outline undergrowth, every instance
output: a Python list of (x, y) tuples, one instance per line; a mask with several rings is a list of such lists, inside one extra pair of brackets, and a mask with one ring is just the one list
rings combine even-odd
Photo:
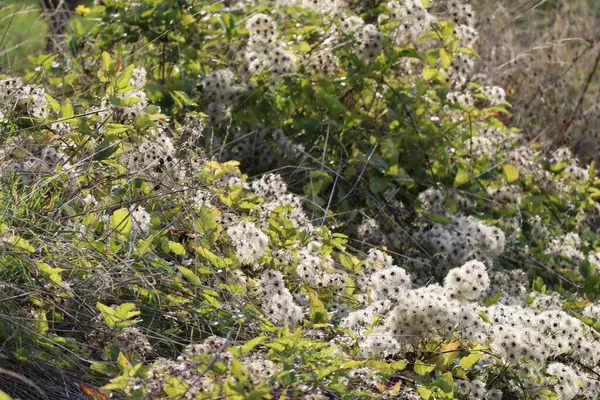
[(38, 54), (30, 57), (31, 69), (0, 76), (1, 197), (0, 242), (0, 398), (82, 398), (185, 399), (208, 398), (597, 399), (600, 394), (600, 305), (599, 179), (594, 163), (579, 159), (568, 147), (542, 140), (544, 111), (528, 119), (540, 132), (522, 126), (525, 98), (498, 83), (503, 78), (485, 52), (490, 51), (474, 7), (456, 0), (385, 2), (319, 1), (102, 1), (92, 8), (79, 7), (63, 55)]

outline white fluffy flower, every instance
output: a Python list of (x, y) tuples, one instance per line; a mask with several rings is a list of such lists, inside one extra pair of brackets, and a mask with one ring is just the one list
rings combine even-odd
[(293, 297), (290, 292), (286, 287), (283, 277), (280, 272), (272, 271), (267, 271), (261, 277), (258, 283), (258, 288), (257, 293), (263, 310), (268, 318), (274, 323), (280, 325), (290, 325), (294, 326), (302, 320), (304, 313), (301, 307), (296, 304)]
[(138, 206), (131, 211), (132, 226), (132, 230), (139, 233), (146, 234), (148, 233), (150, 229), (151, 217), (144, 207)]
[(451, 297), (461, 300), (474, 300), (481, 296), (488, 288), (490, 283), (488, 275), (484, 264), (475, 260), (466, 263), (461, 267), (450, 270), (444, 281), (444, 288), (450, 293)]
[(236, 224), (231, 226), (227, 229), (227, 233), (236, 250), (236, 254), (241, 263), (251, 263), (262, 257), (264, 254), (268, 245), (268, 237), (252, 223), (247, 221), (241, 221)]

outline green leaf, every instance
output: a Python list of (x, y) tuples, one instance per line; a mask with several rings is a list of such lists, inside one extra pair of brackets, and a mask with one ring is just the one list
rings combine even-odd
[(61, 118), (70, 118), (74, 116), (74, 112), (73, 107), (69, 100), (67, 100), (63, 105), (61, 108)]
[(203, 207), (196, 211), (194, 222), (194, 226), (195, 230), (199, 233), (202, 238), (202, 241), (206, 242), (206, 244), (212, 244), (217, 238), (221, 230), (221, 227), (216, 221), (219, 211), (213, 208), (207, 207)]
[(438, 73), (438, 69), (430, 67), (424, 67), (423, 70), (423, 79), (427, 80), (431, 80), (436, 77)]
[(481, 59), (480, 55), (474, 50), (469, 48), (459, 47), (461, 48), (457, 48), (456, 51), (472, 56), (476, 58)]
[(363, 360), (351, 360), (343, 363), (342, 362), (341, 368), (344, 369), (352, 369), (357, 368), (363, 365), (366, 362)]
[(299, 43), (299, 47), (298, 47), (301, 52), (306, 53), (310, 52), (311, 48), (309, 44), (306, 42), (303, 41)]
[(186, 105), (187, 106), (195, 106), (196, 104), (185, 92), (179, 91), (172, 91), (171, 95), (179, 110), (184, 109)]
[(435, 369), (435, 365), (430, 365), (424, 364), (421, 360), (417, 360), (414, 365), (414, 372), (422, 376), (429, 374), (431, 372)]
[(181, 273), (186, 280), (194, 285), (200, 285), (201, 281), (199, 277), (191, 270), (182, 266), (177, 266), (177, 268)]
[(132, 365), (130, 361), (127, 358), (122, 352), (119, 352), (117, 359), (117, 363), (121, 369), (123, 371), (131, 369)]
[(186, 252), (185, 247), (181, 244), (177, 242), (172, 241), (168, 241), (168, 249), (175, 254), (178, 255), (182, 256), (186, 254)]
[(433, 396), (434, 392), (435, 391), (426, 386), (419, 386), (417, 389), (418, 394), (424, 399), (429, 400), (431, 400), (435, 398)]
[(327, 322), (328, 318), (328, 314), (322, 301), (318, 298), (317, 294), (312, 290), (309, 294), (310, 298), (309, 315), (310, 321), (314, 323), (323, 323)]
[(216, 255), (209, 250), (201, 246), (198, 246), (194, 248), (199, 255), (207, 259), (210, 263), (216, 267), (221, 268), (226, 268), (231, 266), (235, 263), (229, 258), (220, 257)]
[(137, 324), (140, 321), (137, 319), (131, 319), (141, 314), (141, 311), (133, 311), (136, 307), (134, 303), (126, 303), (122, 304), (116, 308), (113, 308), (98, 302), (95, 307), (100, 311), (106, 326), (112, 329), (115, 328), (120, 329)]
[(345, 108), (342, 103), (338, 99), (338, 98), (330, 95), (322, 91), (316, 93), (317, 102), (321, 104), (326, 107), (327, 111), (334, 115), (339, 115), (345, 113)]
[(345, 253), (340, 253), (339, 256), (339, 260), (341, 265), (351, 271), (358, 272), (358, 269), (360, 265), (360, 259), (352, 255)]
[(110, 54), (104, 51), (101, 55), (102, 62), (101, 63), (101, 69), (107, 72), (109, 71), (113, 63), (112, 56), (111, 58)]
[(442, 49), (439, 49), (439, 54), (442, 67), (446, 69), (450, 67), (451, 63), (451, 58), (448, 54), (444, 48), (440, 48)]
[(550, 170), (553, 172), (557, 173), (563, 170), (567, 167), (568, 163), (567, 161), (560, 161), (562, 162), (555, 163), (550, 165)]
[(388, 180), (387, 178), (382, 176), (372, 175), (369, 180), (369, 187), (371, 191), (375, 194), (382, 192), (388, 185)]
[(488, 315), (483, 311), (479, 311), (478, 314), (484, 322), (491, 323), (491, 321)]
[(103, 386), (102, 388), (106, 390), (117, 390), (121, 391), (125, 389), (128, 385), (129, 381), (129, 377), (127, 373), (124, 373), (114, 378), (109, 381), (110, 383)]
[(33, 312), (34, 318), (35, 318), (34, 323), (35, 330), (40, 334), (45, 334), (49, 329), (49, 327), (46, 314), (44, 310), (37, 310)]
[(11, 237), (9, 236), (10, 243), (16, 247), (29, 252), (34, 252), (35, 248), (26, 240), (17, 235), (15, 235)]
[(416, 58), (422, 60), (423, 60), (423, 56), (415, 49), (409, 48), (407, 49), (403, 49), (397, 53), (399, 57)]
[(266, 347), (273, 349), (280, 352), (284, 352), (285, 351), (285, 347), (284, 345), (280, 343), (275, 342), (273, 343), (266, 344)]
[(129, 83), (132, 73), (134, 69), (134, 65), (132, 64), (131, 64), (118, 76), (116, 84), (120, 92), (124, 91), (128, 86), (129, 88)]
[(220, 308), (221, 304), (218, 299), (214, 296), (212, 292), (208, 290), (204, 290), (201, 294), (204, 299), (207, 303), (208, 304), (216, 309)]
[(459, 366), (458, 366), (454, 368), (452, 372), (454, 376), (466, 380), (468, 380), (467, 371)]
[(187, 390), (189, 385), (178, 378), (174, 377), (169, 377), (163, 387), (163, 391), (172, 399), (178, 399), (181, 395), (185, 394)]
[(132, 224), (129, 210), (125, 209), (126, 208), (122, 208), (115, 211), (112, 215), (110, 221), (112, 229), (126, 236), (129, 236), (131, 229)]
[(317, 380), (321, 380), (335, 372), (337, 372), (340, 368), (339, 366), (335, 365), (333, 366), (329, 366), (324, 368), (318, 369), (315, 371), (316, 377)]
[(60, 273), (66, 271), (65, 269), (59, 268), (52, 268), (49, 264), (43, 263), (39, 262), (41, 263), (37, 263), (37, 265), (41, 272), (42, 272), (53, 282), (58, 285), (62, 285), (62, 279)]
[(153, 234), (142, 240), (138, 240), (137, 245), (137, 247), (135, 251), (135, 255), (140, 256), (144, 255), (145, 254), (150, 250), (152, 245), (155, 238), (164, 233), (165, 232), (157, 232)]
[(124, 133), (128, 132), (131, 128), (131, 126), (127, 125), (111, 123), (112, 124), (107, 124), (105, 127), (105, 134), (107, 138), (116, 139), (121, 138), (125, 136)]
[(109, 53), (103, 52), (101, 56), (101, 68), (97, 74), (98, 77), (101, 82), (106, 83), (110, 81), (111, 73), (112, 73), (111, 69), (113, 65), (113, 60)]
[(119, 144), (108, 138), (106, 138), (97, 145), (94, 151), (94, 161), (101, 161), (109, 158), (118, 148)]
[(142, 312), (138, 311), (133, 311), (136, 307), (137, 306), (133, 303), (124, 303), (120, 305), (115, 309), (115, 313), (118, 318), (125, 320), (125, 319), (129, 319), (140, 314)]
[(490, 306), (496, 304), (502, 295), (503, 294), (502, 290), (500, 290), (496, 292), (495, 291), (494, 295), (488, 298), (480, 300), (478, 304), (485, 306)]
[(238, 360), (233, 359), (231, 363), (229, 370), (233, 377), (236, 379), (236, 383), (242, 383), (247, 380), (246, 379), (243, 366), (239, 360)]
[(478, 360), (484, 355), (480, 353), (470, 353), (469, 355), (461, 358), (459, 364), (459, 366), (465, 370), (469, 369), (478, 362)]
[(436, 66), (440, 57), (439, 49), (433, 49), (427, 50), (426, 56), (426, 60), (428, 65), (432, 68)]
[(53, 98), (53, 97), (48, 94), (46, 94), (45, 97), (49, 104), (51, 110), (53, 111), (57, 111), (61, 108), (59, 102)]
[(458, 187), (468, 182), (470, 178), (469, 173), (465, 170), (461, 168), (459, 168), (455, 177), (454, 183), (454, 187)]
[(438, 392), (441, 398), (453, 398), (452, 394), (454, 387), (452, 373), (449, 371), (437, 377), (436, 381), (431, 382), (430, 386), (440, 388), (442, 393)]
[(389, 375), (394, 373), (394, 371), (390, 364), (386, 361), (384, 360), (380, 360), (374, 359), (372, 360), (367, 360), (365, 364), (366, 367), (373, 369), (383, 374)]
[(404, 360), (401, 360), (397, 361), (393, 361), (389, 364), (391, 368), (394, 372), (396, 372), (404, 370), (408, 364), (408, 361)]
[(249, 353), (257, 346), (264, 342), (267, 338), (267, 336), (259, 336), (257, 337), (252, 339), (243, 345), (241, 347), (241, 355), (245, 355)]
[(141, 102), (141, 98), (137, 96), (131, 95), (122, 98), (118, 98), (113, 96), (112, 95), (110, 99), (111, 105), (121, 107), (130, 107), (137, 104)]
[(546, 285), (545, 285), (543, 280), (541, 277), (537, 277), (533, 282), (532, 287), (533, 291), (540, 293), (542, 293), (542, 294), (546, 292)]
[(440, 215), (430, 214), (426, 214), (423, 216), (430, 221), (439, 224), (446, 225), (450, 224), (451, 220), (448, 217)]
[(519, 173), (517, 169), (514, 165), (510, 164), (504, 164), (502, 167), (504, 175), (508, 183), (511, 183), (519, 179)]

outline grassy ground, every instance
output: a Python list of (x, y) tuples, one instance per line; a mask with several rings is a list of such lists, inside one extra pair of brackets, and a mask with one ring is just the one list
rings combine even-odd
[(23, 68), (27, 65), (27, 56), (44, 50), (45, 40), (48, 30), (48, 26), (41, 18), (41, 8), (38, 1), (32, 0), (2, 0), (0, 3), (0, 31), (3, 37), (0, 47), (0, 64), (4, 70), (17, 71)]
[[(45, 50), (46, 40), (48, 32), (48, 26), (41, 16), (41, 8), (39, 0), (0, 0), (0, 37), (4, 39), (0, 41), (0, 65), (4, 71), (19, 71), (29, 66), (28, 60), (28, 56), (41, 53)], [(94, 1), (81, 1), (80, 4), (90, 5)]]

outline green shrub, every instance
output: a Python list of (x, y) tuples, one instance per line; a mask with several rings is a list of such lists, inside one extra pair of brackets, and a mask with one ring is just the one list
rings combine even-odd
[[(30, 59), (36, 68), (21, 79), (4, 77), (0, 81), (2, 129), (2, 228), (0, 335), (10, 360), (81, 372), (75, 382), (98, 399), (111, 393), (129, 398), (380, 398), (598, 398), (599, 262), (597, 247), (598, 181), (593, 164), (583, 167), (567, 148), (547, 152), (504, 123), (511, 107), (502, 88), (488, 85), (476, 74), (475, 17), (470, 7), (454, 0), (435, 5), (417, 0), (404, 3), (284, 2), (104, 1), (86, 16), (103, 22), (87, 34), (75, 23), (71, 59), (42, 55)], [(22, 368), (17, 376), (24, 387), (39, 378)], [(0, 383), (0, 388), (20, 397), (23, 392)]]

